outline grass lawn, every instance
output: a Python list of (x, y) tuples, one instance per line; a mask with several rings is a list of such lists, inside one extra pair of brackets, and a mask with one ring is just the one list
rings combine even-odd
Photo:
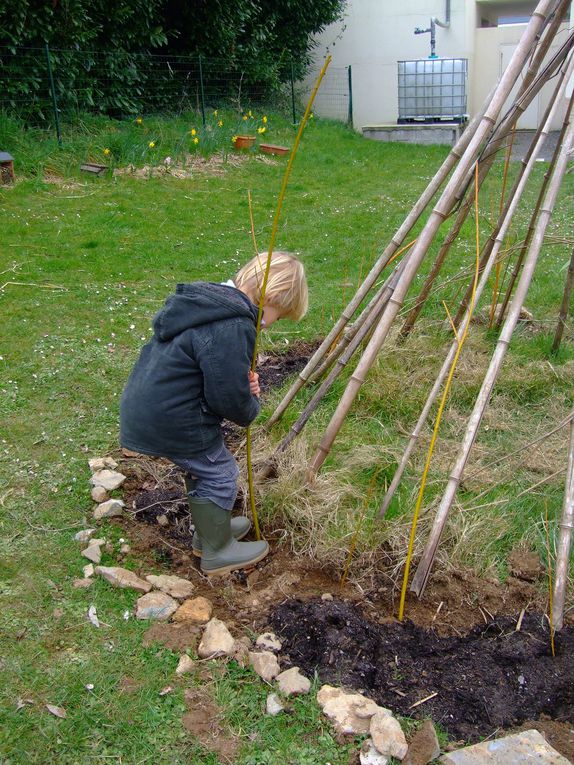
[[(193, 172), (190, 178), (110, 176), (95, 178), (78, 173), (80, 162), (100, 159), (114, 127), (90, 125), (71, 134), (61, 151), (40, 134), (26, 137), (4, 125), (4, 148), (16, 156), (17, 185), (0, 188), (0, 319), (3, 328), (0, 344), (0, 584), (3, 654), (0, 664), (0, 748), (2, 763), (218, 763), (215, 754), (201, 750), (181, 725), (184, 686), (173, 681), (178, 654), (162, 647), (141, 648), (141, 638), (148, 625), (124, 616), (137, 597), (98, 580), (88, 592), (71, 586), (84, 565), (72, 536), (91, 516), (87, 459), (117, 448), (119, 396), (137, 352), (149, 335), (150, 319), (178, 281), (229, 279), (252, 252), (247, 191), (251, 191), (258, 248), (266, 249), (286, 159), (264, 160), (251, 153), (218, 169)], [(518, 330), (481, 432), (445, 545), (453, 561), (504, 572), (507, 554), (521, 539), (545, 555), (543, 516), (547, 506), (554, 536), (563, 496), (563, 471), (534, 492), (528, 488), (566, 464), (565, 432), (502, 466), (477, 471), (545, 432), (573, 408), (574, 338), (570, 325), (558, 357), (548, 356), (572, 244), (574, 174), (568, 174), (526, 305), (535, 319)], [(268, 332), (263, 348), (279, 350), (299, 340), (314, 340), (325, 334), (446, 155), (446, 148), (371, 143), (340, 125), (315, 120), (305, 132), (288, 189), (276, 246), (299, 253), (307, 267), (311, 300), (309, 315), (299, 324), (281, 322)], [(293, 546), (322, 555), (334, 550), (342, 561), (359, 500), (377, 470), (376, 488), (384, 491), (449, 343), (442, 300), (455, 312), (463, 282), (455, 277), (473, 264), (473, 222), (468, 221), (414, 335), (404, 346), (386, 348), (361, 393), (323, 471), (324, 481), (341, 486), (336, 513), (312, 543), (293, 534)], [(262, 711), (267, 690), (251, 673), (230, 665), (214, 672), (213, 693), (225, 708), (226, 722), (244, 741), (236, 760), (239, 765), (347, 763), (349, 751), (336, 743), (311, 698), (298, 699), (291, 718), (267, 718)], [(475, 324), (449, 400), (428, 492), (429, 504), (439, 495), (497, 337)], [(365, 523), (359, 542), (356, 569), (384, 541), (401, 557), (424, 453), (420, 448), (385, 524)], [(277, 482), (261, 498), (264, 521), (272, 525), (275, 513), (293, 519), (298, 508), (288, 500), (297, 472)], [(337, 382), (302, 438), (300, 449), (310, 457), (344, 387)], [(499, 206), (501, 162), (481, 193), (481, 229), (484, 237)], [(153, 161), (162, 162), (183, 128), (159, 124), (148, 136), (173, 136), (154, 147)], [(285, 122), (269, 117), (268, 141), (290, 146), (295, 134)], [(146, 162), (144, 139), (136, 153), (126, 136), (117, 139), (116, 160)], [(305, 392), (264, 443), (281, 438), (310, 394)], [(545, 167), (538, 166), (518, 218), (523, 224)], [(104, 626), (96, 630), (86, 619), (87, 604), (95, 604)], [(137, 692), (126, 695), (118, 690), (125, 675), (137, 681)], [(66, 708), (67, 719), (57, 719), (44, 709), (45, 702)], [(383, 495), (376, 490), (367, 509), (375, 511)], [(176, 690), (160, 698), (159, 691), (171, 683)], [(279, 397), (278, 391), (265, 409), (268, 416)], [(309, 512), (323, 513), (319, 498)], [(418, 275), (412, 298), (425, 276)], [(524, 236), (517, 223), (513, 237)]]

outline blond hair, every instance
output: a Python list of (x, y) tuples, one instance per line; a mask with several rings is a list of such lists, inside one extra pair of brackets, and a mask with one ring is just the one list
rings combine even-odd
[[(308, 291), (303, 264), (293, 255), (287, 252), (279, 251), (274, 251), (271, 256), (271, 262), (264, 300), (269, 305), (279, 310), (284, 318), (299, 320), (306, 314), (308, 307)], [(255, 304), (259, 304), (267, 261), (267, 253), (260, 253), (238, 271), (234, 281), (235, 285), (246, 294)]]

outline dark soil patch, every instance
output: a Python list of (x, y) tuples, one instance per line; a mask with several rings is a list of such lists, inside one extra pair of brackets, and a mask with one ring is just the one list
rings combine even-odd
[[(322, 681), (361, 690), (380, 704), (400, 714), (416, 717), (430, 717), (456, 738), (472, 741), (545, 714), (562, 721), (574, 722), (574, 629), (566, 626), (556, 638), (556, 658), (551, 656), (549, 635), (543, 615), (527, 614), (523, 619), (520, 631), (516, 631), (516, 619), (502, 617), (476, 627), (463, 637), (441, 637), (410, 622), (381, 624), (368, 620), (358, 606), (340, 601), (315, 600), (305, 603), (297, 599), (281, 603), (271, 615), (270, 624), (285, 641), (283, 647), (293, 665), (297, 665), (308, 675), (317, 670)], [(429, 700), (417, 707), (412, 706), (435, 693)]]

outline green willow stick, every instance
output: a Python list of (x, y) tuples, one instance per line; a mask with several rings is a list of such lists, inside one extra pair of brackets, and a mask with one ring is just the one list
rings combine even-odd
[[(299, 127), (285, 172), (276, 207), (267, 256), (266, 266), (260, 295), (256, 331), (256, 337), (250, 371), (254, 372), (256, 367), (265, 295), (269, 274), (273, 250), (279, 223), (279, 219), (288, 181), (303, 131), (306, 125), (318, 90), (322, 80), (331, 61), (330, 54), (326, 59), (315, 84)], [(246, 437), (246, 453), (250, 504), (257, 541), (261, 538), (255, 502), (253, 476), (251, 427), (248, 427)]]

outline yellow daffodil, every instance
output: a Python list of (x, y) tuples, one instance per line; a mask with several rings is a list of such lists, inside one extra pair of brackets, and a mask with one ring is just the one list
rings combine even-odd
[(248, 115), (249, 117), (253, 117), (252, 111), (250, 110), (249, 109)]
[(137, 117), (135, 120), (136, 124), (140, 125), (144, 122), (143, 121), (142, 117)]
[(247, 115), (243, 115), (243, 121), (247, 121), (248, 117)]
[(108, 148), (104, 148), (103, 153), (105, 156), (109, 156), (111, 152), (112, 151)]
[(235, 143), (237, 140), (238, 136), (236, 135), (234, 135), (231, 140), (232, 140), (232, 143)]
[(194, 145), (199, 143), (199, 139), (200, 138), (196, 137), (193, 140)]
[(265, 125), (268, 121), (268, 120), (267, 116), (264, 115), (262, 118), (262, 121)]
[(213, 116), (217, 117), (218, 115), (218, 111), (217, 109), (213, 111)]
[(191, 128), (193, 129), (190, 132), (190, 133), (192, 136), (196, 136), (197, 132), (195, 128)]
[(217, 124), (218, 124), (218, 127), (222, 127), (224, 123), (223, 124), (223, 120), (219, 120)]
[(148, 147), (151, 149), (153, 149), (155, 146), (156, 145), (154, 141), (150, 141), (148, 144)]
[(265, 133), (266, 129), (265, 127), (259, 127), (258, 129), (258, 133), (261, 134)]

